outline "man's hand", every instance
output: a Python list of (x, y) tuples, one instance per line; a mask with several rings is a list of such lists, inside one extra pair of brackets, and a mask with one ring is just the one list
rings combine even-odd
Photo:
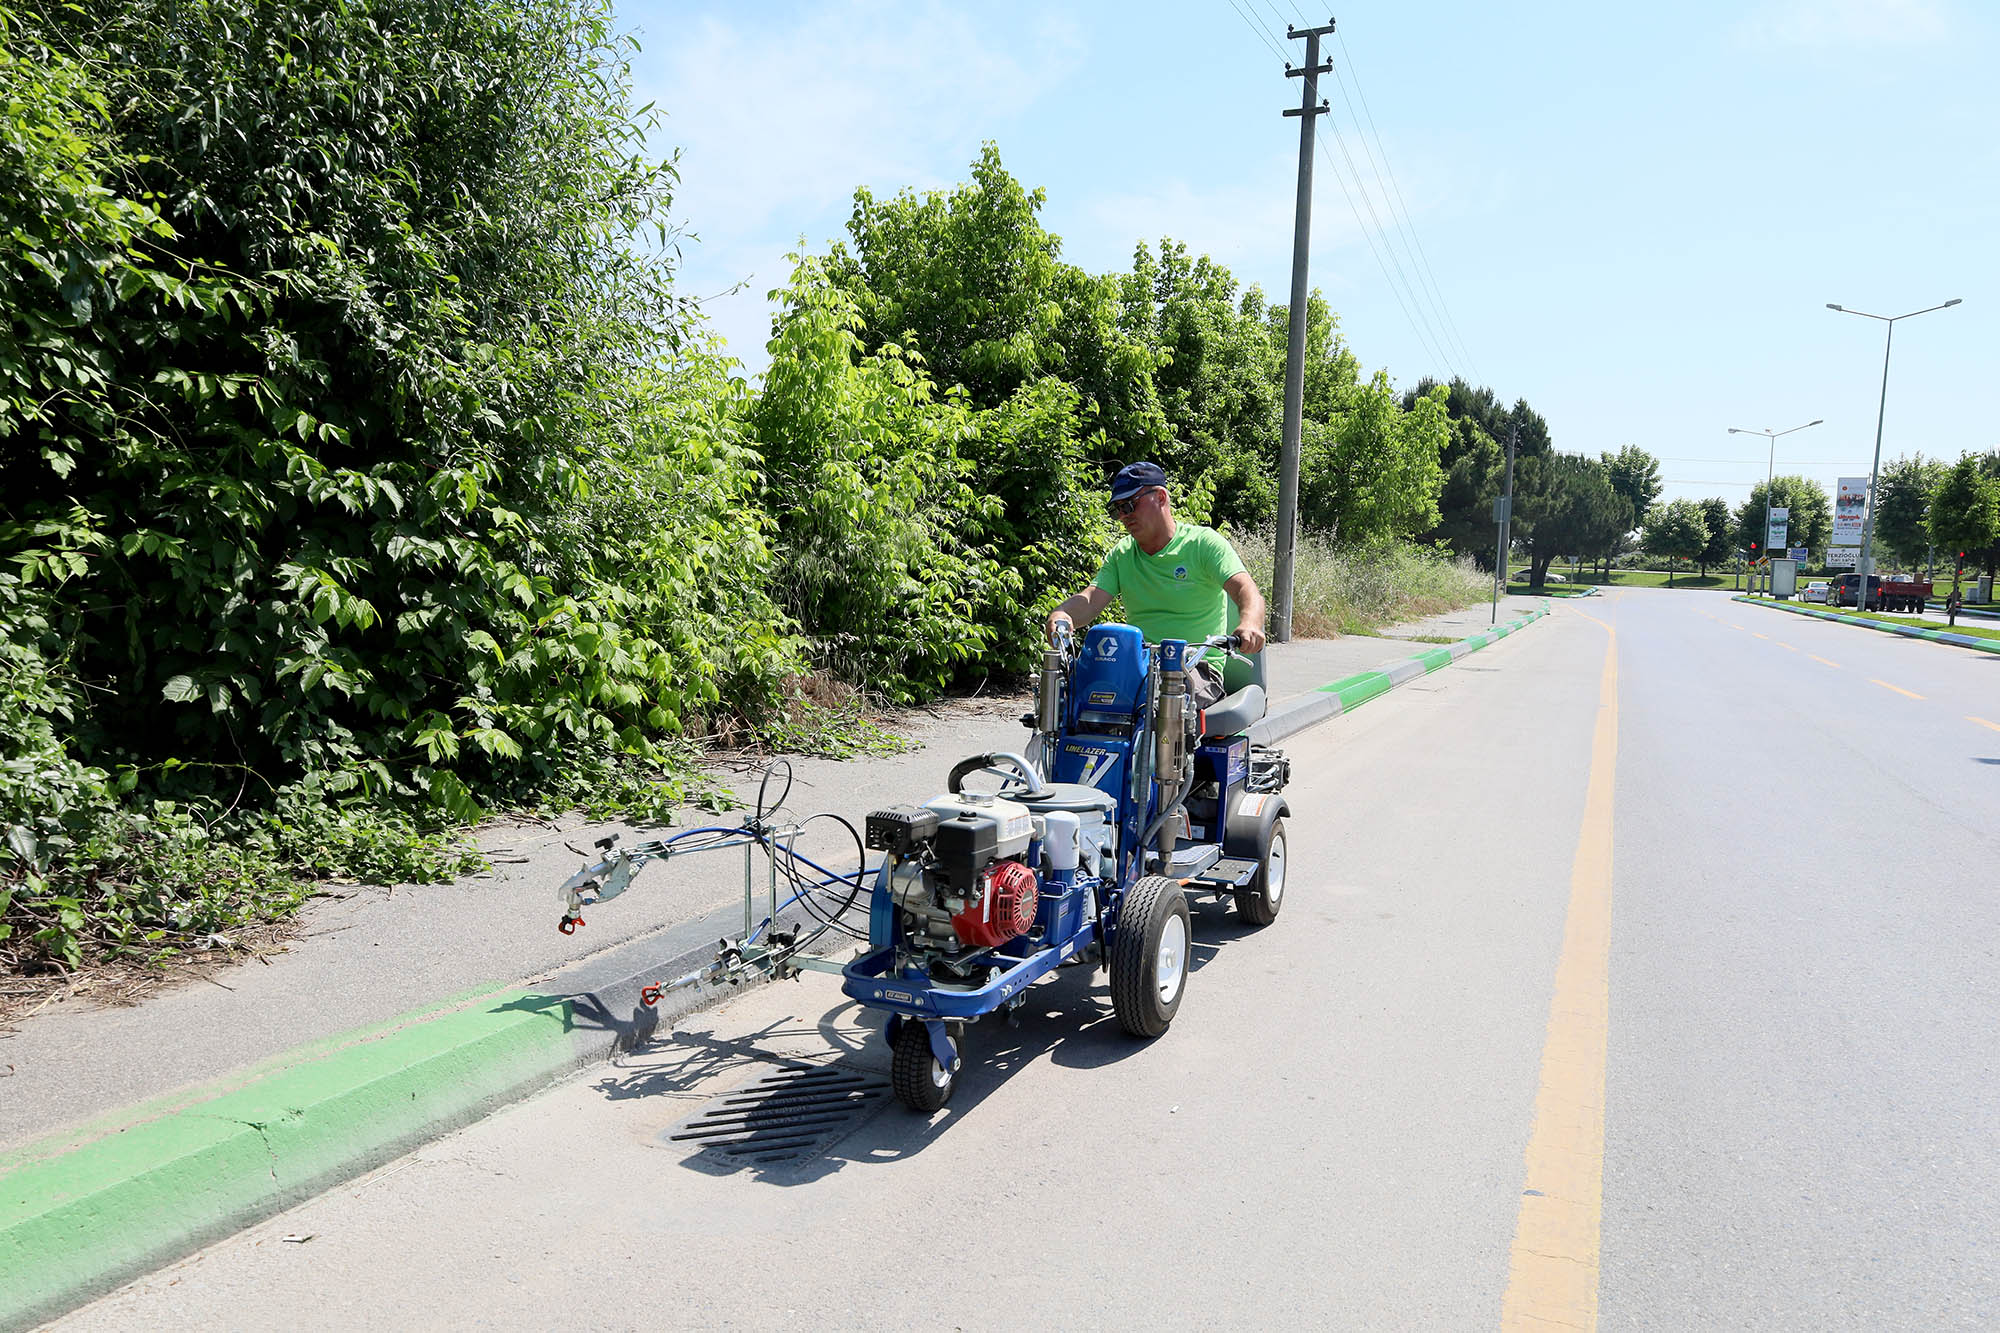
[(1097, 617), (1109, 603), (1112, 595), (1097, 587), (1092, 586), (1069, 597), (1050, 613), (1045, 627), (1050, 644), (1055, 642), (1059, 625), (1065, 627), (1074, 635), (1077, 617), (1087, 625)]
[(1265, 631), (1261, 628), (1253, 626), (1239, 626), (1237, 632), (1241, 642), (1241, 648), (1244, 653), (1253, 655), (1262, 651), (1266, 644), (1267, 638)]

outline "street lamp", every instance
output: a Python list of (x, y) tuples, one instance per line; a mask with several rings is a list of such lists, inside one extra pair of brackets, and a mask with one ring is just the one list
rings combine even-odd
[[(1757, 549), (1768, 549), (1768, 536), (1771, 528), (1772, 492), (1774, 481), (1775, 438), (1824, 423), (1822, 418), (1810, 422), (1781, 431), (1728, 428), (1728, 433), (1762, 434), (1767, 436), (1769, 447), (1769, 456), (1767, 460), (1767, 478), (1765, 535), (1763, 543), (1758, 544)], [(1751, 592), (1755, 592), (1754, 583)]]
[(1857, 594), (1856, 613), (1866, 612), (1866, 595), (1871, 567), (1872, 535), (1875, 514), (1874, 493), (1879, 466), (1885, 410), (1890, 350), (1892, 345), (1894, 322), (1960, 304), (1962, 298), (1954, 298), (1942, 304), (1897, 316), (1887, 317), (1849, 309), (1834, 303), (1826, 303), (1829, 309), (1885, 322), (1887, 329), (1881, 397), (1878, 406), (1878, 427), (1866, 505)]

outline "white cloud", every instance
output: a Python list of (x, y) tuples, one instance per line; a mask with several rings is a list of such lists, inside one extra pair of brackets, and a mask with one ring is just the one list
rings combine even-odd
[(746, 289), (706, 307), (736, 356), (760, 366), (768, 316), (763, 297), (790, 274), (785, 255), (801, 241), (816, 250), (842, 231), (857, 184), (880, 190), (937, 188), (959, 179), (979, 147), (1077, 68), (1084, 54), (1074, 25), (1059, 17), (1039, 22), (982, 23), (958, 7), (931, 0), (882, 3), (848, 2), (800, 10), (796, 21), (693, 19), (641, 3), (621, 5), (621, 17), (639, 29), (644, 48), (632, 61), (637, 101), (655, 101), (666, 117), (653, 136), (656, 149), (681, 151), (673, 217), (698, 239), (683, 245), (682, 288), (703, 298), (742, 282)]
[(1926, 45), (1948, 37), (1952, 25), (1945, 0), (1772, 0), (1737, 25), (1736, 36), (1749, 45), (1821, 48), (1869, 48), (1887, 45)]

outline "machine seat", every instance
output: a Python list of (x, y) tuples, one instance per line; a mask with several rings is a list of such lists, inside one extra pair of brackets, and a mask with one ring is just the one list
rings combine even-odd
[(1205, 740), (1224, 740), (1239, 734), (1264, 717), (1267, 709), (1265, 692), (1260, 685), (1250, 684), (1228, 695), (1203, 712), (1201, 729)]

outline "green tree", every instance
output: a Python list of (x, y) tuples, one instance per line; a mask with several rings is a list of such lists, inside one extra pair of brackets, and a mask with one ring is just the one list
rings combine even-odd
[(1659, 460), (1638, 445), (1625, 445), (1616, 454), (1604, 453), (1602, 459), (1613, 487), (1629, 504), (1635, 516), (1634, 524), (1643, 524), (1662, 488)]
[(1336, 541), (1368, 543), (1388, 539), (1402, 539), (1431, 527), (1437, 520), (1436, 499), (1442, 479), (1437, 456), (1449, 432), (1441, 390), (1419, 400), (1412, 411), (1403, 412), (1385, 373), (1379, 372), (1365, 384), (1350, 386), (1334, 395), (1330, 419), (1316, 417), (1307, 423), (1301, 453), (1300, 515), (1303, 525)]
[(1525, 471), (1526, 485), (1517, 484), (1516, 530), (1530, 557), (1530, 586), (1543, 586), (1549, 566), (1559, 556), (1568, 555), (1595, 559), (1611, 549), (1631, 526), (1629, 506), (1613, 487), (1603, 463), (1583, 455), (1551, 454), (1536, 458)]
[(1979, 458), (1967, 455), (1949, 469), (1933, 494), (1928, 515), (1928, 532), (1940, 550), (1950, 552), (1954, 558), (1953, 594), (1958, 594), (1966, 556), (2000, 540), (2000, 482), (1988, 475)]
[[(1669, 560), (1696, 560), (1707, 546), (1710, 538), (1703, 503), (1679, 497), (1655, 511), (1643, 529), (1642, 547), (1649, 554)], [(1673, 586), (1673, 570), (1670, 562), (1668, 586)]]
[(1155, 396), (1152, 352), (1123, 325), (1119, 280), (1089, 276), (1060, 260), (1061, 240), (1040, 223), (1046, 192), (1027, 189), (1005, 169), (996, 146), (987, 142), (971, 167), (971, 179), (947, 191), (902, 191), (887, 200), (858, 188), (844, 243), (836, 244), (822, 263), (828, 279), (847, 293), (862, 319), (857, 334), (861, 350), (873, 355), (893, 346), (910, 356), (942, 390), (962, 390), (975, 408), (998, 408), (1026, 383), (1053, 375), (1076, 388), (1083, 435), (1100, 428), (1106, 435), (1098, 450), (1105, 460), (1150, 455), (1170, 463), (1172, 436)]
[[(1490, 564), (1496, 536), (1491, 508), (1504, 487), (1506, 445), (1510, 432), (1517, 436), (1521, 476), (1517, 476), (1517, 492), (1526, 493), (1528, 476), (1552, 447), (1546, 422), (1522, 400), (1507, 408), (1489, 387), (1472, 387), (1459, 377), (1446, 384), (1445, 407), (1453, 430), (1439, 453), (1443, 480), (1438, 501), (1439, 519), (1421, 540), (1446, 543), (1456, 553), (1470, 555), (1484, 567)], [(1427, 377), (1403, 397), (1406, 411), (1439, 386)], [(1516, 536), (1524, 530), (1517, 511)]]
[[(1831, 502), (1824, 488), (1819, 482), (1797, 475), (1780, 475), (1770, 482), (1771, 503), (1777, 507), (1789, 508), (1789, 538), (1791, 546), (1806, 546), (1815, 556), (1823, 555), (1831, 536)], [(1737, 509), (1734, 534), (1737, 546), (1760, 558), (1764, 553), (1766, 505), (1766, 484), (1759, 483), (1753, 486), (1750, 497)]]
[(1877, 486), (1873, 537), (1876, 551), (1886, 550), (1897, 563), (1915, 568), (1923, 566), (1930, 543), (1929, 516), (1932, 496), (1950, 469), (1943, 461), (1928, 459), (1920, 454), (1896, 459), (1882, 470)]
[(1722, 564), (1730, 560), (1735, 526), (1727, 501), (1719, 497), (1710, 497), (1699, 502), (1709, 537), (1699, 554), (1693, 557), (1700, 566), (1700, 573), (1704, 577), (1709, 566)]

